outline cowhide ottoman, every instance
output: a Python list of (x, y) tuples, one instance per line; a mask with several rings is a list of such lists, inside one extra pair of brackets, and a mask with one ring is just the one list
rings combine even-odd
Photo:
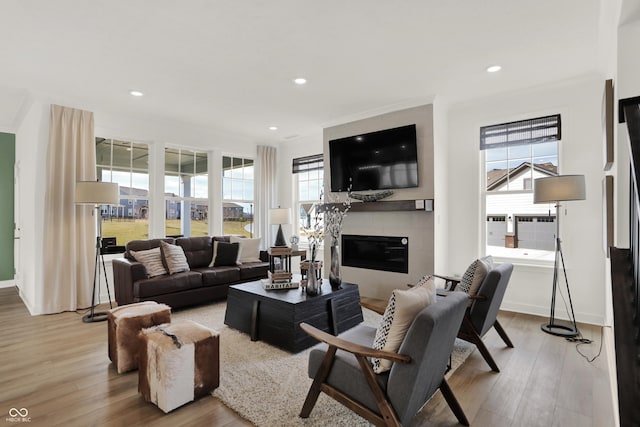
[(145, 329), (140, 333), (143, 343), (140, 355), (138, 389), (146, 401), (152, 402), (166, 413), (180, 406), (206, 394), (218, 387), (219, 383), (219, 333), (193, 321), (184, 321)]
[(149, 301), (120, 306), (108, 311), (108, 354), (118, 373), (124, 373), (138, 368), (138, 355), (141, 345), (139, 334), (142, 329), (161, 324), (171, 322), (171, 308), (167, 305)]

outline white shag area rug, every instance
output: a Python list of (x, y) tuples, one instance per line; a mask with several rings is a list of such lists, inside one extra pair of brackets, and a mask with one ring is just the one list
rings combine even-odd
[[(192, 320), (220, 332), (220, 385), (212, 394), (244, 418), (257, 426), (271, 427), (276, 426), (370, 426), (368, 422), (353, 412), (322, 393), (319, 398), (308, 419), (303, 419), (298, 416), (312, 381), (307, 374), (307, 366), (309, 349), (294, 355), (260, 341), (252, 342), (249, 336), (225, 325), (224, 320), (226, 301), (210, 305), (172, 312), (172, 320)], [(448, 376), (469, 356), (475, 347), (469, 343), (456, 339), (452, 360), (452, 368)], [(381, 318), (379, 314), (363, 308), (364, 323), (377, 327)]]

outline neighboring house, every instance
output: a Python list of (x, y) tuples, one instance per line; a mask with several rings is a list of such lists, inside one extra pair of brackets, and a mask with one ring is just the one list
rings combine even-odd
[(238, 219), (244, 216), (244, 209), (241, 205), (231, 202), (223, 202), (223, 219)]
[(539, 178), (557, 175), (557, 166), (550, 163), (534, 164), (524, 162), (518, 166), (510, 169), (495, 169), (487, 172), (487, 203), (486, 207), (487, 221), (487, 245), (492, 246), (513, 247), (547, 250), (554, 250), (555, 212), (550, 211), (549, 204), (533, 204), (533, 181)]

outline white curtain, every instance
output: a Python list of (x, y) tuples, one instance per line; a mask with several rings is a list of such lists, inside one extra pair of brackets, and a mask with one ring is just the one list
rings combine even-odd
[(93, 207), (89, 205), (75, 205), (75, 181), (96, 179), (96, 160), (93, 113), (51, 104), (49, 137), (47, 159), (44, 230), (43, 273), (44, 281), (41, 294), (43, 313), (56, 313), (90, 307), (95, 259), (96, 220)]
[(269, 224), (269, 209), (275, 207), (276, 197), (276, 148), (271, 146), (257, 146), (258, 157), (257, 162), (256, 193), (256, 216), (254, 220), (256, 223), (256, 235), (262, 237), (262, 249), (268, 248), (275, 240), (275, 232)]

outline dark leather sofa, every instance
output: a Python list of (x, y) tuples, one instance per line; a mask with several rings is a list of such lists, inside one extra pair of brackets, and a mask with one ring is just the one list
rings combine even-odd
[[(261, 262), (244, 263), (240, 265), (208, 267), (213, 255), (213, 240), (229, 242), (229, 236), (213, 237), (188, 237), (130, 241), (126, 246), (124, 258), (113, 259), (113, 269), (115, 296), (118, 306), (143, 301), (154, 301), (166, 304), (174, 308), (203, 303), (227, 297), (228, 285), (266, 278), (269, 265), (267, 251), (260, 251)], [(130, 253), (131, 250), (138, 251), (159, 247), (162, 240), (182, 247), (191, 270), (171, 275), (167, 274), (149, 278), (144, 265), (136, 261)]]

